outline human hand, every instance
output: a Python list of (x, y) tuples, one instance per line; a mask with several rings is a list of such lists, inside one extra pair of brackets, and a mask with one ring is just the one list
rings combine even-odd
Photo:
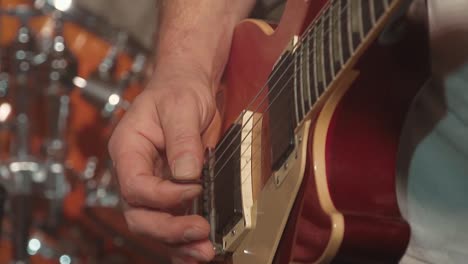
[(210, 79), (192, 69), (188, 70), (179, 69), (175, 71), (160, 71), (155, 74), (149, 85), (135, 100), (116, 128), (109, 142), (109, 151), (115, 166), (123, 200), (125, 204), (124, 213), (129, 229), (134, 232), (149, 235), (171, 247), (170, 253), (174, 262), (188, 263), (211, 260), (214, 255), (213, 247), (208, 238), (210, 230), (208, 222), (199, 215), (180, 215), (180, 208), (189, 203), (201, 193), (201, 186), (196, 184), (177, 184), (170, 180), (171, 177), (183, 181), (198, 180), (202, 169), (204, 148), (202, 136), (217, 115), (213, 86)]

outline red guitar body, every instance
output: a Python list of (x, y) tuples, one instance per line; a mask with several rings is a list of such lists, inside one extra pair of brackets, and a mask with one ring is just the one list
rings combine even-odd
[[(312, 124), (309, 135), (307, 161), (304, 178), (275, 257), (276, 263), (288, 263), (293, 260), (301, 263), (330, 262), (323, 255), (333, 235), (334, 224), (330, 215), (320, 204), (319, 187), (316, 180), (318, 167), (323, 167), (326, 172), (326, 185), (335, 209), (343, 218), (344, 230), (331, 261), (341, 263), (397, 263), (405, 251), (410, 237), (410, 228), (400, 214), (396, 196), (396, 161), (400, 135), (406, 114), (415, 95), (429, 75), (424, 35), (412, 31), (394, 45), (381, 45), (375, 37), (347, 72), (357, 71), (358, 75), (349, 83), (335, 90), (342, 90), (341, 96), (328, 96), (316, 107), (317, 111), (311, 116)], [(225, 72), (225, 86), (222, 92), (225, 98), (223, 108), (224, 132), (259, 92), (267, 80), (276, 61), (294, 35), (300, 35), (328, 1), (289, 0), (279, 26), (273, 30), (267, 23), (259, 21), (246, 21), (240, 24), (235, 31), (230, 59)], [(327, 100), (335, 100), (326, 130), (323, 157), (317, 157), (315, 133), (321, 125), (320, 116)], [(263, 184), (267, 181), (271, 172), (267, 147), (269, 143), (265, 141), (262, 169)], [(268, 122), (263, 122), (263, 134), (268, 135)], [(264, 112), (264, 118), (269, 118)]]

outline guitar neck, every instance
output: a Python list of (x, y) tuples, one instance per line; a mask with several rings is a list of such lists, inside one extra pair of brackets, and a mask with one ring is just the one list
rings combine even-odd
[(274, 68), (269, 80), (269, 99), (270, 103), (269, 110), (272, 142), (278, 142), (273, 147), (273, 170), (279, 169), (281, 165), (294, 147), (293, 142), (295, 129), (302, 124), (323, 94), (328, 90), (343, 71), (347, 68), (352, 67), (353, 63), (362, 51), (374, 38), (370, 37), (377, 29), (382, 27), (389, 12), (392, 12), (400, 1), (380, 0), (331, 0), (323, 8), (317, 17), (307, 28), (301, 37), (294, 39), (290, 47), (282, 56)]

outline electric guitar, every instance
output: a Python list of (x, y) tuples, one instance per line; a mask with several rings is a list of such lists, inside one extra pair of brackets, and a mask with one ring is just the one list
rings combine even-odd
[(425, 33), (416, 27), (405, 25), (403, 13), (405, 2), (396, 0), (288, 0), (280, 23), (277, 27), (260, 20), (246, 20), (239, 24), (234, 33), (230, 58), (225, 70), (224, 85), (220, 92), (223, 119), (222, 132), (217, 145), (209, 152), (204, 171), (204, 185), (203, 214), (209, 220), (212, 230), (210, 238), (215, 245), (219, 261), (229, 263), (396, 263), (406, 251), (411, 229), (401, 216), (396, 199), (395, 180), (395, 163), (401, 128), (410, 103), (429, 74)]

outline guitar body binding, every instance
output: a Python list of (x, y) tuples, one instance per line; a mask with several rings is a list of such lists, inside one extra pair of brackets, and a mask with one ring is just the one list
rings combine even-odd
[[(234, 123), (241, 113), (247, 110), (262, 115), (261, 146), (261, 158), (257, 164), (261, 169), (256, 178), (262, 189), (254, 197), (252, 212), (256, 220), (251, 229), (225, 262), (232, 263), (327, 263), (331, 262), (348, 263), (397, 263), (406, 250), (410, 234), (409, 224), (401, 217), (396, 196), (396, 160), (400, 135), (406, 114), (414, 97), (429, 75), (428, 60), (425, 33), (417, 28), (408, 30), (408, 34), (395, 44), (383, 46), (377, 41), (378, 31), (362, 50), (337, 77), (327, 92), (323, 94), (296, 131), (296, 144), (299, 137), (307, 146), (298, 144), (286, 162), (294, 168), (289, 171), (302, 174), (295, 175), (289, 184), (298, 185), (289, 193), (275, 199), (291, 200), (291, 204), (282, 213), (287, 215), (286, 220), (275, 221), (280, 231), (267, 239), (275, 238), (274, 247), (253, 244), (263, 241), (256, 229), (275, 230), (261, 214), (267, 214), (266, 210), (276, 210), (270, 206), (264, 207), (268, 194), (280, 190), (291, 174), (282, 177), (279, 183), (278, 172), (271, 171), (269, 117), (266, 105), (249, 105), (256, 96), (263, 98), (268, 97), (267, 90), (262, 88), (267, 81), (276, 62), (293, 37), (300, 35), (328, 1), (289, 0), (281, 22), (275, 30), (266, 22), (255, 20), (246, 20), (237, 27), (233, 39), (230, 59), (226, 67), (223, 88), (221, 92), (224, 133)], [(295, 163), (291, 158), (296, 158), (298, 149), (301, 162)], [(304, 155), (300, 154), (302, 145)]]

